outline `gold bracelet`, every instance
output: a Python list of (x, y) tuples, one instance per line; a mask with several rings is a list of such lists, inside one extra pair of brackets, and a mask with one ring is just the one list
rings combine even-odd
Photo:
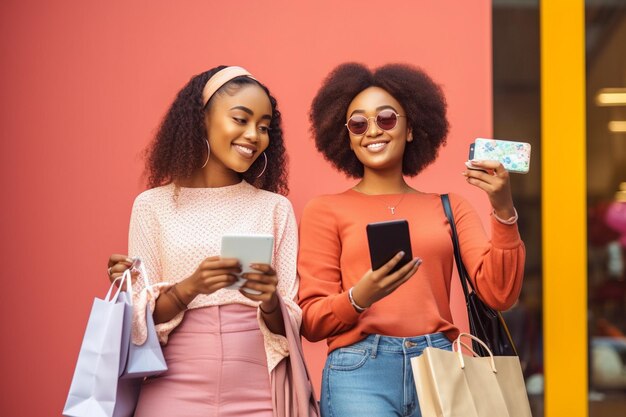
[(166, 290), (164, 294), (177, 309), (182, 311), (183, 310), (181, 307), (173, 294), (173, 293), (170, 292)]
[(181, 311), (183, 311), (187, 309), (187, 305), (186, 304), (182, 302), (180, 294), (177, 289), (176, 284), (171, 287), (170, 287), (166, 293), (174, 302)]
[(266, 311), (261, 308), (261, 304), (259, 304), (259, 310), (264, 314), (268, 315), (273, 313), (277, 310), (279, 306), (279, 302), (277, 300), (276, 306), (270, 311)]
[(171, 290), (184, 307), (187, 308), (187, 304), (182, 301), (183, 299), (182, 295), (180, 293), (177, 288), (177, 284), (176, 284), (171, 287)]

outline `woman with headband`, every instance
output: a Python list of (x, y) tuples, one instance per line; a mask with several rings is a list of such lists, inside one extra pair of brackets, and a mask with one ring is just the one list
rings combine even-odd
[[(305, 206), (300, 223), (300, 248), (298, 263), (300, 280), (299, 302), (303, 312), (302, 333), (311, 341), (327, 340), (329, 352), (322, 378), (321, 405), (322, 415), (329, 417), (376, 416), (421, 416), (409, 360), (430, 346), (449, 350), (459, 332), (452, 319), (449, 303), (453, 258), (451, 232), (438, 194), (422, 192), (409, 186), (404, 178), (415, 176), (434, 161), (448, 133), (445, 100), (440, 88), (421, 70), (405, 65), (387, 65), (372, 71), (360, 64), (345, 64), (336, 68), (326, 79), (312, 103), (310, 115), (317, 148), (338, 170), (357, 181), (354, 187), (339, 194), (317, 197)], [(450, 195), (463, 260), (479, 294), (493, 308), (506, 309), (514, 303), (521, 288), (525, 256), (524, 245), (519, 236), (508, 173), (497, 161), (474, 161), (473, 167), (489, 171), (462, 170), (467, 183), (485, 192), (492, 206), (491, 237), (487, 236), (475, 210), (459, 195)], [(397, 271), (392, 270), (403, 257), (402, 251), (380, 268), (372, 270), (368, 254), (367, 223), (408, 219), (413, 258)]]
[[(291, 203), (282, 195), (287, 193), (286, 156), (281, 127), (281, 116), (275, 100), (266, 88), (242, 68), (221, 66), (197, 75), (180, 91), (167, 113), (148, 151), (147, 168), (149, 189), (136, 198), (131, 215), (129, 235), (129, 256), (140, 258), (154, 287), (149, 300), (136, 300), (132, 342), (140, 344), (146, 337), (145, 317), (141, 314), (148, 302), (152, 308), (158, 336), (164, 348), (168, 369), (164, 374), (144, 380), (134, 417), (209, 416), (274, 416), (270, 375), (280, 361), (289, 354), (285, 333), (285, 325), (300, 326), (301, 312), (295, 301), (298, 283), (296, 277), (297, 227)], [(275, 238), (273, 264), (253, 264), (254, 273), (244, 274), (245, 283), (241, 289), (230, 289), (242, 267), (237, 260), (220, 258), (221, 236), (234, 233), (272, 234)], [(131, 259), (121, 255), (112, 255), (109, 261), (109, 278), (114, 281), (130, 265)], [(143, 286), (143, 279), (136, 279), (133, 285), (136, 295)], [(290, 317), (283, 317), (278, 298), (286, 305)]]

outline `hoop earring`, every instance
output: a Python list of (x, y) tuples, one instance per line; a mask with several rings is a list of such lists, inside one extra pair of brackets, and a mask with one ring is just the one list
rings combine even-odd
[(268, 163), (266, 154), (265, 155), (265, 152), (262, 153), (265, 159), (264, 164), (264, 166), (262, 170), (256, 177), (256, 178), (260, 178), (264, 173), (267, 167), (267, 163)]
[(205, 139), (207, 147), (207, 157), (204, 163), (201, 168), (205, 168), (208, 163), (210, 154), (210, 148), (209, 144), (208, 139)]

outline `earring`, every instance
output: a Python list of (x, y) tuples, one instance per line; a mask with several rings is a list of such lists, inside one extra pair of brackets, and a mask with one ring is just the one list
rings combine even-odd
[(209, 144), (208, 139), (205, 139), (207, 147), (207, 157), (204, 163), (201, 168), (205, 168), (209, 160), (210, 152), (210, 148)]
[(265, 152), (262, 153), (265, 159), (264, 162), (264, 166), (262, 170), (256, 177), (256, 178), (260, 178), (264, 173), (267, 167), (267, 163), (268, 163), (266, 154), (265, 155)]

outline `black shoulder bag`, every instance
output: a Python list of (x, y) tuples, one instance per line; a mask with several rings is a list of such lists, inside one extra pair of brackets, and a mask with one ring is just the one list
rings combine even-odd
[[(471, 333), (486, 343), (489, 347), (494, 355), (499, 356), (517, 356), (517, 352), (505, 322), (500, 312), (493, 309), (484, 303), (479, 297), (475, 290), (462, 261), (457, 233), (454, 219), (448, 195), (442, 194), (441, 199), (445, 214), (449, 222), (451, 229), (452, 240), (454, 249), (454, 257), (466, 302)], [(474, 341), (473, 344), (473, 350), (481, 356), (487, 356), (488, 354), (482, 346)]]

